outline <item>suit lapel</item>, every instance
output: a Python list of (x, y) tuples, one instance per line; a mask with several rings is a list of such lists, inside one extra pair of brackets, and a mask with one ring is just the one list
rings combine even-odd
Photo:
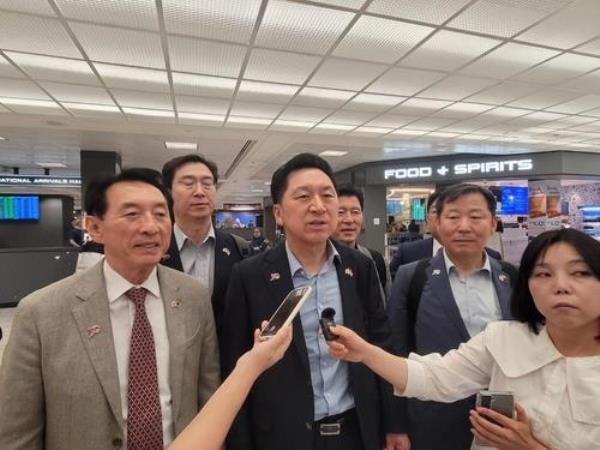
[(222, 233), (215, 230), (215, 247), (214, 268), (213, 272), (214, 276), (213, 293), (221, 291), (221, 287), (225, 282), (227, 276), (230, 272), (234, 261), (237, 261), (234, 256), (237, 250), (233, 248), (229, 239), (225, 239)]
[(110, 316), (109, 305), (103, 274), (103, 263), (101, 262), (81, 278), (82, 290), (76, 294), (80, 301), (72, 309), (72, 314), (78, 326), (82, 341), (100, 384), (104, 392), (117, 423), (121, 424), (123, 420), (121, 408), (121, 403), (118, 373)]
[(464, 341), (470, 340), (470, 337), (463, 320), (453, 295), (444, 260), (443, 253), (439, 252), (436, 256), (432, 258), (428, 273), (428, 281), (432, 289), (432, 292), (438, 299), (450, 321), (456, 326), (457, 330)]
[(172, 232), (170, 246), (167, 253), (163, 258), (161, 264), (179, 271), (183, 272), (183, 267), (175, 235), (174, 230)]
[[(280, 244), (271, 251), (265, 259), (265, 268), (263, 272), (271, 297), (269, 300), (272, 303), (269, 309), (274, 312), (286, 296), (294, 287), (287, 256), (286, 249), (284, 244)], [(292, 321), (293, 335), (293, 344), (307, 373), (310, 374), (308, 355), (300, 318), (298, 316)]]
[(360, 309), (361, 302), (356, 296), (357, 290), (356, 281), (357, 267), (348, 263), (349, 258), (344, 256), (344, 250), (337, 246), (336, 247), (340, 255), (340, 260), (335, 262), (341, 297), (344, 321), (344, 325), (362, 334), (364, 326), (361, 322), (362, 315)]
[(500, 262), (493, 258), (489, 258), (492, 271), (492, 277), (495, 290), (498, 297), (499, 304), (503, 320), (508, 320), (512, 318), (510, 307), (512, 292), (510, 275), (503, 271)]
[(173, 403), (173, 418), (178, 417), (179, 407), (180, 409), (184, 372), (184, 350), (186, 335), (186, 319), (189, 315), (189, 304), (181, 299), (178, 293), (179, 289), (177, 285), (172, 280), (167, 271), (159, 266), (157, 275), (159, 282), (165, 315), (166, 326), (169, 339), (169, 374), (170, 386)]

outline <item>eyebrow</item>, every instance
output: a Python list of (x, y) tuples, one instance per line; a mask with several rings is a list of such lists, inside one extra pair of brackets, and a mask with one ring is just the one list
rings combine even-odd
[[(566, 260), (566, 264), (572, 265), (577, 264), (584, 264), (588, 265), (586, 261), (581, 258), (577, 258), (579, 259), (575, 259), (567, 261)], [(537, 267), (547, 267), (551, 265), (542, 261), (543, 262), (538, 262), (534, 265)]]

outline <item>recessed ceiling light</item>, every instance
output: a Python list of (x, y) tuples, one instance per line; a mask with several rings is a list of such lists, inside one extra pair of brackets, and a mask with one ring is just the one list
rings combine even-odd
[(66, 164), (57, 162), (35, 162), (35, 165), (45, 168), (65, 168), (67, 167)]
[(349, 152), (345, 151), (329, 150), (327, 150), (320, 153), (319, 152), (319, 156), (325, 157), (327, 156), (336, 157), (340, 157), (345, 155)]
[(7, 138), (0, 136), (0, 141), (6, 141), (7, 139)]
[(165, 141), (165, 147), (169, 150), (180, 150), (193, 151), (197, 151), (198, 147), (198, 143), (177, 142)]

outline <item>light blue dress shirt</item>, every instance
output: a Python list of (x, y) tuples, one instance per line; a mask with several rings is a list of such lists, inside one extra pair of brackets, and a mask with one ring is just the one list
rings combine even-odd
[(320, 332), (319, 320), (323, 309), (330, 307), (336, 310), (335, 321), (340, 324), (344, 323), (340, 288), (334, 260), (340, 260), (340, 255), (330, 241), (327, 245), (328, 258), (318, 274), (309, 274), (303, 269), (302, 265), (290, 250), (286, 242), (286, 250), (293, 282), (295, 288), (309, 285), (313, 286), (313, 291), (300, 310), (300, 316), (308, 355), (314, 400), (314, 420), (317, 421), (329, 416), (342, 413), (354, 407), (354, 400), (350, 390), (348, 364), (331, 357), (326, 342)]
[(453, 296), (455, 300), (468, 333), (472, 337), (483, 331), (488, 323), (502, 319), (502, 315), (495, 287), (493, 282), (491, 266), (488, 255), (484, 252), (484, 263), (482, 267), (465, 277), (460, 275), (455, 265), (450, 259), (444, 249), (443, 254)]
[(184, 273), (192, 276), (209, 289), (209, 293), (212, 295), (214, 283), (214, 265), (216, 238), (215, 232), (212, 224), (203, 242), (198, 246), (190, 239), (176, 223), (173, 230), (182, 263)]

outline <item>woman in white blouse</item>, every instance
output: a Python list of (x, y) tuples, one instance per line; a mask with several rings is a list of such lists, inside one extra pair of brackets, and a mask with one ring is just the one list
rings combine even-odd
[(512, 311), (517, 321), (492, 323), (479, 335), (442, 357), (438, 353), (422, 356), (411, 354), (409, 359), (397, 357), (367, 343), (352, 331), (342, 326), (332, 328), (340, 339), (329, 343), (332, 355), (344, 360), (363, 363), (394, 385), (398, 395), (442, 402), (452, 402), (472, 395), (482, 389), (513, 391), (517, 405), (514, 418), (508, 418), (483, 407), (471, 412), (472, 433), (487, 445), (504, 450), (534, 449), (577, 450), (600, 449), (600, 243), (584, 233), (570, 229), (545, 232), (531, 241), (522, 258), (518, 281), (512, 301)]

